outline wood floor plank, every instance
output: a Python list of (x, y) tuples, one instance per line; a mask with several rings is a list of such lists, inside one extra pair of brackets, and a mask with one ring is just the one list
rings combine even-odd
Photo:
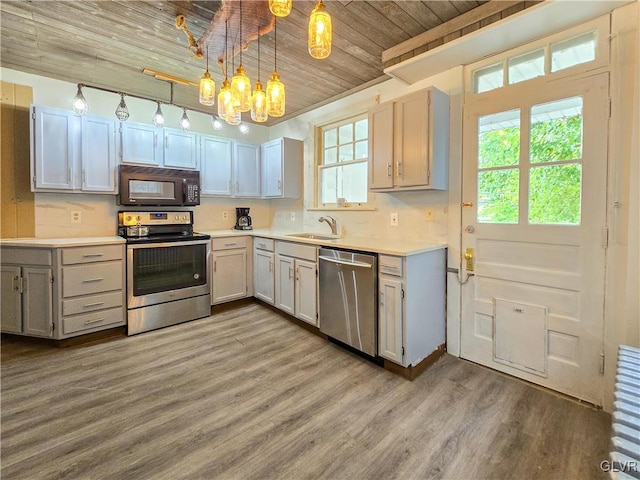
[(245, 304), (203, 319), (131, 337), (117, 337), (101, 343), (62, 348), (22, 342), (13, 338), (2, 340), (1, 431), (2, 479), (33, 479), (282, 479), (541, 478), (607, 478), (598, 465), (608, 454), (610, 416), (509, 377), (450, 356), (445, 356), (412, 383), (295, 325), (284, 316), (257, 304)]

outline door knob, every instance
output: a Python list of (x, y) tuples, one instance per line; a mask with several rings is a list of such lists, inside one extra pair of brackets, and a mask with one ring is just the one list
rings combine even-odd
[(474, 272), (474, 257), (475, 257), (473, 248), (467, 248), (465, 254), (464, 252), (464, 257), (466, 261), (466, 270), (470, 272)]

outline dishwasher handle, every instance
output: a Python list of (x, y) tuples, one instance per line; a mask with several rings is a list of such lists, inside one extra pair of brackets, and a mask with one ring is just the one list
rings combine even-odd
[(351, 261), (341, 260), (333, 258), (320, 255), (318, 258), (326, 261), (338, 264), (366, 268), (372, 268), (373, 265), (365, 262)]

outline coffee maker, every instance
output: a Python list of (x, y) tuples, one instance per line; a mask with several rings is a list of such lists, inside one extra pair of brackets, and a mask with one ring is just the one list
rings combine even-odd
[(237, 219), (235, 224), (234, 229), (239, 230), (252, 230), (252, 223), (251, 218), (249, 215), (250, 208), (242, 207), (236, 209), (236, 215)]

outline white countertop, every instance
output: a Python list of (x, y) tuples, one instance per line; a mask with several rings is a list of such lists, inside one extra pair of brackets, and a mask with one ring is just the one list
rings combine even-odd
[(16, 238), (0, 239), (0, 247), (28, 247), (51, 248), (68, 247), (85, 246), (111, 244), (122, 244), (126, 242), (122, 237), (116, 236), (108, 236), (104, 237), (88, 237), (66, 238), (49, 238), (45, 239), (37, 238)]
[[(271, 229), (260, 229), (241, 231), (231, 230), (219, 230), (202, 232), (210, 235), (214, 238), (233, 236), (249, 236), (269, 238), (279, 240), (316, 245), (350, 249), (389, 255), (408, 256), (446, 248), (448, 244), (421, 241), (350, 236), (328, 240), (312, 239), (288, 236), (292, 233), (300, 233)], [(324, 232), (311, 232), (320, 235), (328, 235)]]

